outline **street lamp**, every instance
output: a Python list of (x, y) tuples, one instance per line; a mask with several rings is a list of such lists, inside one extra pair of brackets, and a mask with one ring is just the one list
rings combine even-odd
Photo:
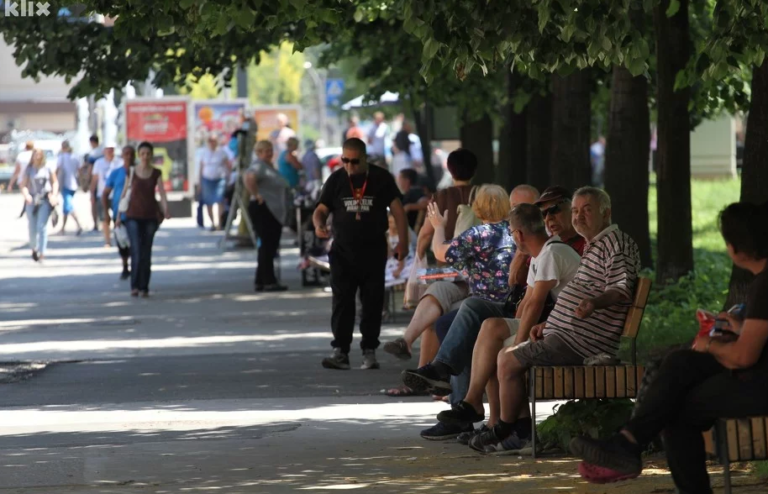
[(309, 61), (305, 61), (303, 66), (312, 79), (315, 86), (316, 92), (318, 97), (317, 102), (318, 119), (320, 128), (320, 136), (323, 141), (327, 143), (326, 128), (325, 85), (321, 77), (313, 67), (313, 64)]

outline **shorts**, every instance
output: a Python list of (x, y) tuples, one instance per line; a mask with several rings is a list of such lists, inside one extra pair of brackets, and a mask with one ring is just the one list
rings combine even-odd
[(505, 318), (504, 321), (508, 327), (510, 336), (503, 341), (503, 347), (505, 348), (513, 346), (516, 338), (521, 320), (512, 318)]
[(540, 366), (553, 366), (584, 365), (584, 358), (568, 346), (561, 338), (553, 334), (551, 334), (536, 342), (529, 341), (522, 343), (511, 351), (521, 364), (527, 367)]
[(201, 187), (201, 203), (205, 205), (211, 205), (218, 204), (223, 202), (226, 183), (224, 179), (210, 179), (202, 178)]
[(66, 188), (62, 188), (62, 210), (64, 215), (68, 214), (72, 212), (74, 208), (73, 202), (73, 198), (76, 190), (71, 190)]
[(441, 307), (442, 314), (446, 314), (451, 311), (459, 309), (463, 300), (469, 297), (469, 289), (467, 284), (463, 283), (455, 283), (443, 281), (438, 281), (431, 284), (430, 285), (420, 300), (430, 295), (435, 298)]

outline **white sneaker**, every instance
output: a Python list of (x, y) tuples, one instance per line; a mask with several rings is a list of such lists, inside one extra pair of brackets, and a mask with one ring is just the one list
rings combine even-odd
[(375, 354), (375, 350), (363, 350), (363, 362), (360, 368), (364, 370), (375, 369), (379, 369), (380, 367)]

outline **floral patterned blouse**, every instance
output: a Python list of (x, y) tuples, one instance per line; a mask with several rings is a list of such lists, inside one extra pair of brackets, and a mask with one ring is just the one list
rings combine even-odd
[(481, 225), (471, 228), (452, 240), (444, 258), (454, 269), (465, 272), (472, 296), (480, 297), (491, 301), (502, 302), (506, 299), (509, 291), (508, 278), (510, 264), (516, 252), (516, 247), (507, 221), (498, 223)]

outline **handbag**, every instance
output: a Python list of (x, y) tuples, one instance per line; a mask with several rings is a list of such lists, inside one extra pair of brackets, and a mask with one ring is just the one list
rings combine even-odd
[(403, 302), (403, 308), (408, 310), (415, 309), (429, 286), (421, 283), (419, 279), (419, 270), (427, 268), (428, 264), (426, 255), (422, 259), (416, 258), (413, 263), (406, 285), (405, 294)]
[(129, 207), (132, 188), (134, 169), (135, 168), (131, 167), (130, 172), (130, 177), (123, 194), (119, 202), (118, 209), (118, 213), (126, 213)]

